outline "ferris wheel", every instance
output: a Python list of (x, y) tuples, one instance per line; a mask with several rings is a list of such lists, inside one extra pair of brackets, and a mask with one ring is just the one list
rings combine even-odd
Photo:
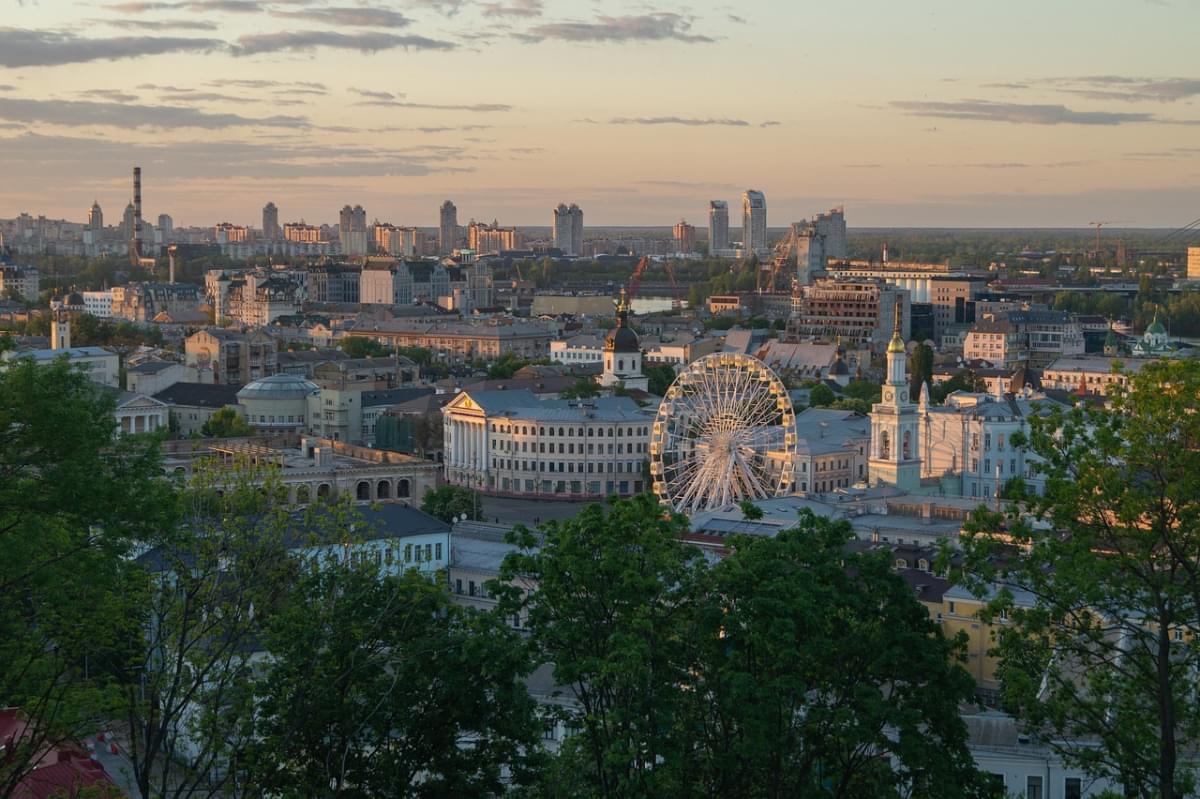
[(659, 407), (652, 431), (650, 448), (653, 488), (661, 503), (679, 512), (688, 513), (728, 507), (741, 501), (786, 495), (792, 491), (797, 437), (795, 415), (788, 392), (776, 374), (760, 360), (743, 354), (715, 353), (695, 361), (676, 377)]

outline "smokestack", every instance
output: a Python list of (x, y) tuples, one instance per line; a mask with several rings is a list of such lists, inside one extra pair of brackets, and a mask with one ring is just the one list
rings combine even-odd
[(134, 166), (133, 171), (133, 189), (134, 223), (133, 240), (131, 244), (131, 261), (137, 266), (142, 256), (142, 215), (141, 192), (141, 168)]
[(169, 283), (174, 284), (175, 282), (175, 260), (176, 246), (172, 244), (167, 247), (169, 262)]

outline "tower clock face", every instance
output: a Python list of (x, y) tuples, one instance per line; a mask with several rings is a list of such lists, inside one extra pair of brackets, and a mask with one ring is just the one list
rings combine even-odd
[(907, 391), (901, 389), (899, 396), (899, 400), (903, 402), (908, 400)]
[(885, 390), (883, 395), (884, 401), (891, 401), (894, 393), (890, 390)]

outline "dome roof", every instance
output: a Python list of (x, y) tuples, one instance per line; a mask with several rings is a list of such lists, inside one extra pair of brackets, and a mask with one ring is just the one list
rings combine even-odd
[(1167, 332), (1165, 328), (1156, 315), (1150, 325), (1146, 330), (1146, 334), (1157, 335), (1165, 335)]
[(829, 373), (831, 375), (849, 375), (850, 373), (849, 368), (841, 357), (839, 353), (833, 364), (830, 366)]
[(72, 292), (65, 297), (65, 304), (72, 306), (80, 306), (84, 305), (84, 300), (80, 294), (76, 292)]
[(302, 399), (318, 389), (317, 385), (301, 375), (291, 374), (279, 374), (250, 382), (237, 392), (238, 401), (253, 400), (287, 400)]
[(627, 353), (640, 351), (640, 341), (636, 333), (631, 329), (622, 324), (609, 331), (605, 340), (605, 349), (609, 351)]
[(894, 353), (905, 353), (906, 350), (904, 342), (898, 330), (894, 334), (892, 339), (888, 346), (887, 351), (889, 354)]

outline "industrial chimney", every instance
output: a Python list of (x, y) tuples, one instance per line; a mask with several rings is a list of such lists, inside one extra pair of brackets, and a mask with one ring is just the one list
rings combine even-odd
[(133, 190), (134, 222), (133, 239), (131, 243), (130, 258), (132, 265), (139, 265), (142, 257), (142, 212), (141, 189), (141, 168), (134, 166), (133, 171)]

